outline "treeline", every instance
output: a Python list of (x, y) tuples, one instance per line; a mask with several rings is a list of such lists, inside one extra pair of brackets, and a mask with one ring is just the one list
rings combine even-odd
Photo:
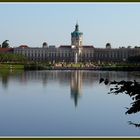
[(140, 55), (136, 55), (138, 56), (134, 56), (128, 57), (127, 61), (129, 62), (136, 63), (140, 63)]
[(14, 54), (12, 54), (8, 53), (10, 54), (6, 53), (4, 54), (0, 54), (0, 61), (1, 63), (6, 62), (17, 62), (22, 63), (27, 61), (27, 58), (22, 55)]
[(2, 45), (0, 45), (0, 48), (9, 48), (10, 46), (8, 42), (10, 41), (8, 40), (6, 40), (2, 42)]

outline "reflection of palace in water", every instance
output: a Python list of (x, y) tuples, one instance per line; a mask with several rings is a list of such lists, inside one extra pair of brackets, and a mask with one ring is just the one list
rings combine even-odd
[(71, 77), (71, 82), (70, 86), (71, 90), (71, 96), (74, 100), (75, 106), (77, 106), (79, 96), (82, 94), (82, 72), (80, 71), (75, 71)]
[(82, 71), (78, 70), (76, 71), (33, 71), (35, 72), (31, 71), (25, 72), (23, 75), (24, 82), (27, 82), (31, 80), (42, 80), (43, 85), (46, 86), (47, 86), (47, 84), (53, 81), (54, 83), (54, 81), (58, 83), (62, 86), (66, 85), (70, 85), (70, 93), (71, 97), (74, 101), (74, 105), (76, 106), (78, 105), (78, 101), (82, 94), (82, 88), (83, 84), (89, 86), (93, 84), (93, 83), (97, 83), (99, 81), (99, 77), (100, 78), (98, 73)]
[[(40, 83), (41, 81), (43, 86), (47, 86), (49, 83), (54, 82), (52, 83), (56, 82), (61, 86), (66, 86), (70, 85), (70, 93), (71, 97), (74, 101), (75, 106), (79, 105), (78, 104), (79, 97), (83, 94), (82, 91), (83, 86), (92, 86), (97, 83), (99, 83), (99, 80), (101, 77), (106, 78), (110, 80), (114, 80), (115, 79), (119, 81), (123, 77), (124, 77), (128, 78), (123, 80), (131, 80), (131, 75), (130, 75), (126, 72), (120, 73), (122, 72), (114, 72), (96, 71), (82, 71), (78, 70), (80, 71), (27, 71), (20, 73), (10, 74), (12, 73), (6, 74), (7, 75), (1, 73), (0, 76), (0, 81), (2, 84), (3, 88), (8, 88), (9, 81), (17, 81), (21, 84), (27, 85), (30, 81), (36, 81)], [(137, 80), (137, 77), (135, 77), (135, 80)], [(134, 74), (133, 77), (134, 79)]]

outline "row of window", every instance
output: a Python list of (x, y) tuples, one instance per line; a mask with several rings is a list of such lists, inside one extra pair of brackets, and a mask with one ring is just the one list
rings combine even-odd
[(39, 50), (15, 50), (15, 53), (20, 53), (18, 54), (23, 53), (27, 53), (34, 54), (35, 53), (40, 54), (38, 53), (42, 54), (46, 53), (44, 54), (50, 53), (64, 53), (62, 54), (67, 53), (71, 53), (68, 51), (61, 51), (57, 52), (55, 51), (53, 52), (53, 51)]
[[(135, 52), (137, 51), (129, 52), (129, 53), (124, 51), (118, 52), (119, 51), (115, 52), (111, 52), (107, 53), (109, 52), (103, 53), (105, 52), (100, 53), (102, 52), (88, 53), (84, 53), (80, 55), (80, 57), (87, 58), (119, 58), (117, 59), (122, 58), (127, 58), (128, 56), (129, 54), (129, 56), (133, 55), (137, 55), (140, 54), (140, 52)], [(58, 57), (73, 57), (75, 56), (74, 52), (63, 52), (59, 53), (61, 52), (57, 53), (49, 52), (45, 53), (47, 52), (39, 53), (32, 53), (29, 51), (23, 51), (17, 50), (19, 51), (15, 51), (15, 53), (20, 54), (22, 54), (28, 57), (46, 57), (44, 58), (51, 57), (51, 58)]]

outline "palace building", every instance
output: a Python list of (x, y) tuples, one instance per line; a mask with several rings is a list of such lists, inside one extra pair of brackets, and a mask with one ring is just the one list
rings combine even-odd
[(75, 29), (71, 34), (71, 45), (62, 45), (58, 47), (56, 47), (53, 45), (49, 46), (45, 41), (42, 46), (43, 47), (29, 47), (25, 45), (22, 45), (13, 49), (13, 52), (16, 54), (21, 54), (25, 56), (30, 60), (35, 61), (39, 61), (58, 62), (76, 62), (74, 63), (81, 62), (99, 62), (97, 61), (103, 62), (101, 61), (110, 62), (117, 62), (126, 61), (128, 57), (133, 56), (140, 55), (140, 49), (139, 47), (131, 48), (130, 47), (126, 48), (123, 47), (119, 48), (111, 48), (111, 47), (110, 43), (107, 43), (105, 47), (100, 48), (96, 48), (92, 45), (83, 45), (83, 34), (79, 29), (79, 25), (77, 24), (75, 25)]

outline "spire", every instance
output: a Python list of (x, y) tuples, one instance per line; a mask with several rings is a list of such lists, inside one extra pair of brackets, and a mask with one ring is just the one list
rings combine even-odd
[(78, 25), (78, 19), (76, 22), (76, 25)]
[(78, 22), (76, 22), (75, 29), (75, 31), (79, 31), (79, 27)]

